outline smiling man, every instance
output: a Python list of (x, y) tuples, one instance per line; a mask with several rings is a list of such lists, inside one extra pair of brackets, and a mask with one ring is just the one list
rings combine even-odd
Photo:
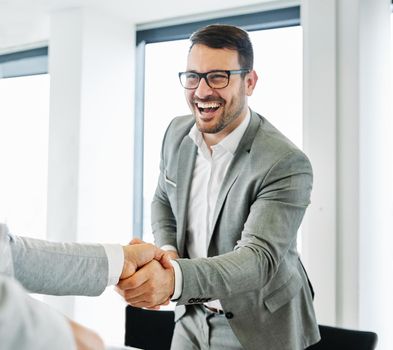
[(152, 205), (152, 227), (157, 245), (171, 252), (173, 269), (163, 268), (157, 261), (147, 264), (128, 280), (124, 280), (119, 285), (126, 300), (136, 307), (152, 307), (164, 303), (170, 298), (176, 301), (176, 324), (172, 345), (173, 350), (204, 349), (303, 350), (320, 339), (312, 301), (312, 290), (297, 251), (297, 232), (309, 201), (312, 184), (312, 169), (307, 157), (269, 122), (248, 107), (248, 96), (252, 95), (258, 79), (253, 67), (253, 49), (247, 33), (236, 27), (224, 25), (211, 25), (192, 34), (186, 70), (178, 74), (192, 115), (175, 118), (168, 128), (163, 141), (158, 185)]

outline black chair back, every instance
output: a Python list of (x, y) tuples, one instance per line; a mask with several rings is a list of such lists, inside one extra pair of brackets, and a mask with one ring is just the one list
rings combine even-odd
[(310, 347), (306, 350), (372, 350), (376, 348), (377, 342), (377, 334), (373, 332), (365, 331), (353, 330), (341, 328), (319, 325), (319, 328), (321, 336), (321, 341)]
[[(156, 311), (137, 308), (130, 306), (126, 306), (126, 313), (125, 345), (131, 346), (146, 350), (170, 350), (174, 327), (174, 311)], [(352, 330), (348, 329), (319, 325), (321, 337), (321, 341), (306, 349), (309, 350), (375, 350), (378, 338), (376, 333), (367, 331)]]
[(147, 350), (170, 350), (174, 327), (174, 312), (169, 310), (161, 311), (157, 311), (137, 308), (130, 306), (126, 306), (125, 339), (125, 345)]

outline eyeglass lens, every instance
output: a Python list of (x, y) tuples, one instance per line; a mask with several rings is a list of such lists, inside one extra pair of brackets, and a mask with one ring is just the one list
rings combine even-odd
[(186, 72), (181, 75), (181, 81), (182, 85), (186, 88), (193, 89), (199, 87), (200, 79), (204, 78), (209, 86), (212, 88), (222, 88), (227, 86), (229, 81), (229, 74), (226, 72), (217, 71), (215, 72), (211, 72), (204, 74), (200, 74), (192, 72)]

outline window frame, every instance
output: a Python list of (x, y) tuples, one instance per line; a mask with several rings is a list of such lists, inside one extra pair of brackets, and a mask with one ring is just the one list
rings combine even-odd
[(296, 26), (300, 26), (300, 5), (258, 12), (247, 14), (221, 17), (188, 23), (137, 30), (136, 35), (136, 60), (135, 64), (136, 70), (135, 100), (134, 143), (134, 167), (133, 190), (133, 234), (137, 237), (142, 238), (144, 230), (144, 200), (143, 202), (144, 184), (144, 115), (145, 85), (145, 49), (147, 44), (169, 41), (187, 39), (196, 30), (206, 25), (218, 23), (238, 26), (248, 31), (252, 31), (263, 30)]
[(34, 75), (43, 74), (48, 74), (48, 46), (36, 48), (13, 52), (0, 55), (0, 79)]

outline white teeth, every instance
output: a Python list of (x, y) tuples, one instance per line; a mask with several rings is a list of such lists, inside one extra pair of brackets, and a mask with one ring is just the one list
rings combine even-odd
[(216, 108), (220, 107), (220, 104), (216, 102), (196, 102), (196, 104), (198, 107), (199, 108)]

